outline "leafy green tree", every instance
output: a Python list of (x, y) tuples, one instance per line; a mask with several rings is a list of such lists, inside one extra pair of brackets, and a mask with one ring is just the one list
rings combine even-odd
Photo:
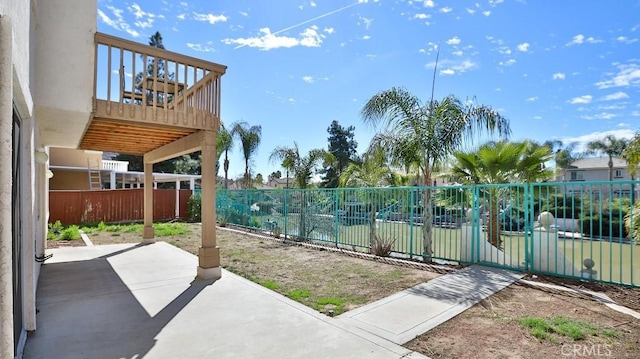
[(254, 183), (261, 185), (264, 185), (264, 181), (263, 177), (261, 173), (257, 173), (255, 178), (254, 181)]
[(250, 163), (251, 159), (257, 152), (261, 139), (261, 132), (262, 128), (258, 125), (250, 126), (245, 122), (239, 122), (234, 124), (230, 133), (232, 137), (236, 137), (239, 139), (242, 150), (242, 154), (245, 162), (244, 187), (248, 188), (251, 182), (250, 171)]
[(587, 153), (589, 154), (602, 153), (607, 155), (609, 160), (608, 162), (609, 174), (609, 181), (613, 181), (613, 157), (621, 157), (623, 154), (627, 146), (629, 141), (623, 138), (617, 138), (613, 135), (608, 135), (604, 137), (604, 138), (587, 143)]
[[(227, 130), (223, 123), (220, 128), (217, 134), (216, 141), (216, 163), (219, 163), (219, 160), (223, 152), (225, 156), (223, 164), (224, 174), (225, 172), (224, 188), (227, 189), (228, 187), (228, 175), (229, 165), (228, 154), (231, 150), (233, 146), (233, 137), (231, 133)], [(219, 166), (216, 164), (216, 177), (217, 175), (217, 171)]]
[[(313, 149), (309, 151), (307, 155), (301, 157), (298, 145), (294, 141), (294, 147), (289, 147), (279, 146), (274, 149), (270, 155), (269, 161), (287, 161), (293, 173), (295, 183), (298, 188), (303, 189), (309, 188), (311, 178), (323, 164), (334, 160), (333, 155), (322, 149)], [(301, 237), (307, 237), (312, 230), (308, 230), (307, 215), (308, 210), (306, 205), (307, 201), (308, 191), (302, 191), (301, 196), (300, 219), (298, 233)]]
[(632, 178), (636, 176), (638, 172), (638, 167), (640, 164), (640, 132), (637, 132), (633, 138), (629, 141), (627, 146), (624, 151), (623, 156), (627, 163), (628, 168), (628, 172)]
[[(451, 173), (453, 177), (465, 184), (487, 184), (526, 183), (546, 180), (551, 177), (552, 171), (541, 166), (554, 156), (548, 147), (534, 144), (530, 142), (514, 142), (500, 141), (486, 143), (473, 152), (457, 152), (453, 154), (456, 161), (451, 169)], [(503, 247), (500, 235), (499, 205), (503, 200), (507, 200), (505, 191), (506, 187), (492, 186), (480, 188), (481, 194), (484, 200), (489, 202), (488, 242), (499, 248)]]
[(328, 152), (334, 156), (335, 160), (327, 166), (321, 171), (324, 175), (322, 181), (321, 187), (333, 188), (337, 187), (339, 182), (339, 178), (341, 174), (353, 160), (357, 155), (357, 143), (354, 138), (355, 134), (355, 126), (350, 126), (346, 128), (340, 125), (337, 121), (333, 121), (327, 129), (329, 134), (328, 141)]
[(583, 158), (583, 154), (576, 151), (577, 143), (575, 142), (571, 142), (565, 146), (561, 145), (555, 152), (554, 157), (556, 168), (556, 175), (562, 174), (562, 181), (566, 181), (566, 174), (567, 170), (571, 167), (572, 163), (582, 158)]
[[(341, 187), (376, 187), (389, 184), (392, 179), (393, 172), (387, 165), (384, 150), (378, 147), (370, 150), (363, 155), (363, 161), (360, 163), (351, 163), (340, 176), (339, 183)], [(372, 246), (377, 237), (376, 230), (376, 213), (380, 198), (369, 198), (369, 219), (370, 245)], [(367, 192), (371, 195), (375, 194), (372, 192)]]
[[(423, 104), (418, 97), (401, 88), (393, 88), (374, 95), (365, 105), (361, 112), (364, 122), (376, 126), (382, 123), (386, 126), (383, 132), (375, 136), (373, 141), (385, 149), (394, 163), (402, 165), (407, 169), (416, 168), (419, 176), (426, 186), (431, 186), (434, 167), (444, 160), (462, 145), (464, 141), (482, 132), (495, 133), (507, 137), (510, 133), (509, 122), (496, 111), (488, 107), (465, 104), (454, 96), (449, 96), (440, 101), (431, 100)], [(422, 204), (423, 208), (423, 239), (425, 260), (429, 261), (433, 254), (431, 242), (432, 224), (431, 187), (427, 187), (423, 192)]]

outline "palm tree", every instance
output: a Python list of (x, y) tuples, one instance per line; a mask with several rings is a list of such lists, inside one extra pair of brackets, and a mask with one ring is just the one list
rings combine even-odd
[(584, 155), (575, 151), (577, 144), (576, 142), (572, 142), (562, 148), (557, 149), (555, 153), (554, 158), (556, 165), (556, 173), (562, 172), (562, 181), (566, 181), (566, 171), (571, 167), (572, 163), (582, 158)]
[(245, 188), (248, 188), (250, 184), (250, 161), (253, 155), (257, 152), (261, 139), (261, 126), (259, 125), (250, 126), (245, 122), (238, 122), (233, 125), (230, 133), (232, 137), (238, 137), (242, 149), (242, 153), (245, 163), (244, 184)]
[(607, 155), (609, 160), (608, 162), (609, 172), (609, 181), (613, 181), (613, 157), (621, 157), (623, 154), (629, 142), (628, 140), (624, 139), (619, 139), (612, 135), (608, 135), (604, 137), (604, 138), (587, 143), (587, 153), (590, 154), (599, 153), (603, 153)]
[[(387, 165), (386, 162), (385, 154), (382, 148), (377, 147), (371, 149), (363, 155), (363, 159), (361, 163), (351, 163), (342, 173), (339, 178), (339, 183), (340, 187), (376, 187), (389, 184), (394, 178), (393, 173)], [(377, 237), (376, 232), (376, 218), (377, 204), (372, 197), (370, 201), (369, 212), (370, 245), (372, 247)]]
[[(546, 180), (551, 177), (553, 171), (543, 168), (542, 164), (554, 157), (551, 151), (547, 146), (533, 145), (530, 141), (520, 142), (512, 142), (501, 141), (497, 142), (490, 142), (483, 145), (475, 152), (456, 152), (454, 156), (456, 161), (451, 170), (452, 176), (466, 184), (482, 184), (525, 183)], [(497, 248), (502, 248), (502, 243), (500, 236), (499, 203), (507, 199), (504, 190), (508, 187), (490, 186), (479, 190), (485, 200), (489, 202), (489, 210), (488, 241)]]
[[(285, 161), (293, 173), (296, 186), (301, 189), (307, 189), (310, 181), (317, 168), (322, 166), (325, 162), (329, 162), (333, 160), (333, 155), (322, 149), (311, 149), (305, 157), (300, 155), (298, 146), (295, 142), (293, 147), (278, 146), (272, 151), (269, 157), (269, 161)], [(298, 234), (301, 237), (307, 237), (311, 231), (307, 232), (306, 217), (306, 199), (307, 191), (302, 191), (300, 211), (300, 218)]]
[[(393, 88), (374, 95), (365, 105), (361, 112), (364, 122), (376, 126), (381, 123), (385, 124), (384, 132), (375, 136), (373, 141), (386, 150), (393, 162), (406, 168), (417, 167), (419, 176), (426, 186), (431, 186), (433, 170), (436, 165), (444, 160), (462, 145), (465, 139), (472, 139), (477, 132), (497, 133), (505, 137), (510, 134), (509, 122), (493, 109), (483, 106), (464, 105), (456, 96), (449, 96), (440, 101), (433, 101), (433, 94), (429, 103), (423, 104), (418, 97), (401, 88)], [(431, 188), (427, 187), (423, 193), (423, 240), (425, 260), (429, 261), (433, 254), (431, 243)]]
[(230, 132), (226, 128), (222, 123), (219, 132), (218, 130), (216, 141), (216, 150), (217, 162), (219, 162), (219, 159), (223, 152), (225, 154), (224, 165), (225, 178), (224, 187), (226, 190), (228, 187), (228, 173), (229, 167), (228, 152), (232, 149), (233, 143), (233, 138)]

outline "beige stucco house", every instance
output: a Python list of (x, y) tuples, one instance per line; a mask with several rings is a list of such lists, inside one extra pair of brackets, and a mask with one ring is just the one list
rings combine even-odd
[[(95, 0), (0, 0), (0, 152), (7, 165), (0, 166), (0, 358), (20, 357), (28, 332), (37, 330), (36, 309), (36, 289), (45, 247), (50, 169), (51, 147), (136, 154), (144, 156), (144, 183), (153, 183), (152, 164), (200, 149), (204, 163), (215, 163), (215, 134), (219, 127), (221, 78), (226, 70), (225, 66), (136, 43), (97, 32), (97, 4)], [(215, 235), (215, 168), (204, 166), (202, 174), (203, 213), (202, 240), (197, 271), (200, 278), (216, 278), (220, 276), (219, 255)], [(145, 201), (143, 241), (153, 242), (153, 186), (144, 186)], [(137, 82), (128, 74), (142, 74), (142, 80)]]

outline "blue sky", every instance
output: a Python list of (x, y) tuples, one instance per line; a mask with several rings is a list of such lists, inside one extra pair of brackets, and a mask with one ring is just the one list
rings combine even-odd
[[(268, 161), (269, 154), (277, 145), (291, 146), (295, 140), (304, 153), (313, 148), (327, 148), (328, 126), (334, 119), (344, 126), (354, 125), (359, 152), (365, 151), (375, 130), (363, 124), (359, 114), (363, 104), (377, 92), (399, 85), (428, 101), (438, 46), (440, 54), (435, 87), (435, 98), (453, 94), (462, 99), (493, 107), (510, 120), (513, 139), (578, 141), (582, 143), (611, 133), (619, 137), (631, 137), (640, 126), (640, 0), (600, 1), (558, 1), (508, 0), (448, 1), (359, 0), (347, 1), (309, 0), (138, 1), (100, 0), (98, 4), (98, 31), (144, 43), (156, 31), (162, 32), (166, 49), (229, 66), (222, 82), (222, 120), (226, 125), (238, 121), (262, 126), (263, 139), (253, 165), (254, 171), (265, 176), (281, 167)], [(240, 149), (236, 147), (231, 155), (230, 178), (240, 177), (244, 170)]]

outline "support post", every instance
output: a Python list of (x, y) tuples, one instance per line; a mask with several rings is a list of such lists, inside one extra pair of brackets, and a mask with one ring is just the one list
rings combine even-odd
[(175, 198), (175, 218), (179, 218), (180, 214), (179, 210), (180, 208), (180, 180), (176, 180), (175, 185), (176, 185)]
[(143, 239), (142, 243), (147, 244), (155, 242), (154, 234), (153, 221), (153, 192), (154, 188), (153, 175), (153, 164), (144, 162), (144, 220)]
[(202, 231), (202, 244), (198, 252), (199, 264), (197, 271), (199, 279), (219, 279), (221, 276), (219, 248), (216, 243), (216, 220), (215, 197), (215, 180), (216, 144), (216, 136), (215, 131), (203, 131), (202, 150), (202, 192), (201, 209)]
[(116, 173), (115, 171), (111, 171), (110, 174), (110, 190), (112, 190), (116, 189)]

